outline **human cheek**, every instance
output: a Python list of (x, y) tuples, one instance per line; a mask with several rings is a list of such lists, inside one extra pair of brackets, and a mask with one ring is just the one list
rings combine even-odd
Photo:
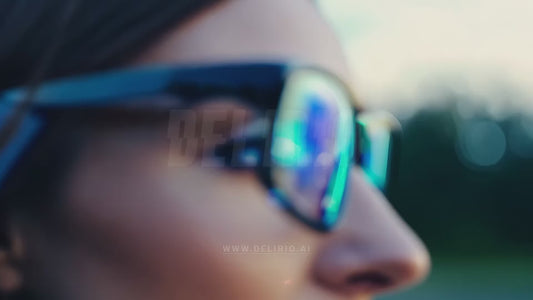
[[(244, 173), (227, 173), (223, 175), (216, 170), (189, 169), (185, 177), (183, 173), (175, 175), (182, 180), (176, 180), (176, 184), (166, 184), (169, 194), (177, 195), (181, 199), (187, 197), (180, 203), (181, 213), (186, 220), (187, 226), (194, 236), (190, 239), (200, 239), (208, 255), (225, 266), (223, 278), (232, 278), (243, 284), (254, 286), (254, 299), (261, 299), (262, 295), (270, 295), (274, 292), (277, 296), (269, 299), (283, 299), (296, 290), (305, 281), (310, 262), (317, 244), (316, 235), (288, 217), (285, 213), (269, 203), (265, 191), (252, 174)], [(205, 188), (194, 188), (200, 180)], [(203, 259), (201, 256), (194, 259)]]
[(179, 175), (179, 179), (166, 178), (176, 183), (169, 182), (166, 186), (168, 193), (180, 199), (180, 206), (186, 214), (190, 224), (196, 229), (205, 233), (205, 237), (211, 240), (223, 243), (244, 242), (260, 244), (265, 243), (276, 243), (304, 241), (314, 236), (301, 225), (292, 219), (269, 198), (268, 193), (253, 174), (246, 172), (234, 172), (204, 167), (192, 168), (188, 171)]

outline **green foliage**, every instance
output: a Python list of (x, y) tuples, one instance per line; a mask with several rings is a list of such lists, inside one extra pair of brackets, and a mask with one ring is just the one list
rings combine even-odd
[[(520, 158), (508, 150), (503, 158), (497, 165), (490, 167), (475, 167), (462, 159), (458, 145), (462, 126), (467, 120), (460, 118), (453, 105), (435, 110), (424, 110), (403, 123), (404, 135), (399, 176), (392, 182), (389, 198), (392, 203), (412, 227), (420, 234), (433, 252), (449, 255), (465, 255), (488, 256), (506, 253), (533, 253), (533, 158)], [(517, 115), (504, 120), (495, 121), (505, 132), (512, 123), (525, 116)], [(488, 116), (476, 116), (481, 119)]]

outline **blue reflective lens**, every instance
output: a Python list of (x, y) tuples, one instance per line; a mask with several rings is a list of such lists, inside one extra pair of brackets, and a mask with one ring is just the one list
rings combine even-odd
[(357, 164), (361, 167), (368, 181), (379, 189), (385, 191), (390, 180), (391, 169), (393, 156), (393, 149), (394, 137), (401, 131), (399, 122), (390, 114), (385, 112), (372, 112), (358, 115), (357, 120), (359, 127), (357, 140), (358, 142)]
[(354, 119), (349, 95), (337, 80), (321, 72), (310, 70), (301, 70), (291, 74), (284, 91), (274, 126), (271, 152), (273, 165), (272, 172), (274, 186), (278, 189), (275, 193), (297, 214), (306, 221), (321, 227), (328, 228), (334, 225), (340, 216), (353, 154), (354, 132)]

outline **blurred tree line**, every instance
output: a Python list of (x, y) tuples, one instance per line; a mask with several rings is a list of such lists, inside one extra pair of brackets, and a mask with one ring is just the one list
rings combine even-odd
[[(484, 256), (507, 255), (531, 255), (533, 251), (533, 161), (533, 148), (529, 157), (516, 155), (507, 148), (502, 158), (494, 165), (481, 167), (470, 164), (461, 157), (459, 144), (464, 125), (473, 119), (489, 120), (499, 126), (505, 134), (507, 141), (514, 133), (513, 128), (525, 120), (532, 121), (531, 117), (518, 113), (497, 120), (481, 110), (472, 116), (466, 118), (461, 116), (457, 108), (460, 101), (469, 101), (462, 99), (447, 102), (445, 106), (422, 110), (403, 122), (404, 135), (401, 150), (400, 172), (391, 184), (389, 199), (400, 213), (420, 235), (434, 254)], [(533, 146), (533, 136), (529, 135), (530, 143)], [(481, 145), (481, 147), (492, 147), (493, 145)], [(522, 138), (529, 137), (524, 133)]]

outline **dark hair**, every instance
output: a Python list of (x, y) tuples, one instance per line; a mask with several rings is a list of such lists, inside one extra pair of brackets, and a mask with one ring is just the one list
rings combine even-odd
[(36, 0), (28, 1), (0, 0), (0, 40), (2, 41), (0, 49), (0, 90), (15, 85), (25, 84), (35, 76), (40, 74), (41, 79), (83, 73), (116, 67), (130, 60), (172, 26), (184, 21), (195, 13), (218, 0)]
[[(10, 87), (23, 85), (36, 86), (41, 82), (48, 79), (120, 67), (135, 58), (142, 51), (152, 44), (166, 31), (220, 0), (0, 0), (0, 91)], [(41, 205), (43, 198), (55, 198), (55, 194), (67, 167), (75, 154), (78, 136), (66, 133), (59, 128), (51, 128), (41, 136), (10, 177), (0, 192), (0, 246), (9, 240), (5, 237), (7, 212), (12, 210), (7, 199), (15, 195), (18, 200), (37, 205), (24, 207), (38, 214), (44, 214)], [(27, 106), (23, 104), (4, 128), (0, 128), (0, 150), (11, 135)], [(19, 295), (15, 299), (26, 299), (28, 297)]]

